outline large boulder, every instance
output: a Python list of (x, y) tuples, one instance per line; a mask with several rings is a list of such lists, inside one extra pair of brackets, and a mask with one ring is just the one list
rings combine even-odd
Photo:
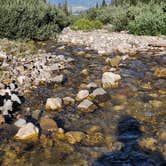
[(118, 86), (118, 83), (121, 78), (122, 77), (118, 74), (115, 74), (111, 72), (105, 72), (102, 77), (102, 83), (104, 88), (112, 88), (113, 86), (113, 88)]
[(15, 136), (16, 139), (21, 140), (29, 140), (38, 138), (39, 131), (38, 127), (37, 127), (32, 123), (30, 122), (24, 125), (20, 128)]
[(48, 111), (52, 111), (56, 110), (59, 111), (62, 107), (62, 99), (57, 97), (58, 98), (48, 98), (46, 104), (46, 110)]

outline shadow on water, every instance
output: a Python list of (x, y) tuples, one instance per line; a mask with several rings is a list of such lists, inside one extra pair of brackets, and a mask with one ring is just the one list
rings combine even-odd
[(155, 151), (151, 151), (147, 149), (142, 149), (138, 144), (138, 140), (141, 136), (143, 134), (141, 130), (140, 129), (140, 123), (134, 118), (130, 116), (124, 116), (126, 117), (122, 117), (117, 127), (118, 132), (118, 136), (117, 137), (118, 141), (122, 142), (124, 146), (118, 151), (116, 151), (109, 153), (105, 154), (96, 160), (92, 165), (93, 166), (165, 166), (166, 162), (163, 157), (159, 152)]

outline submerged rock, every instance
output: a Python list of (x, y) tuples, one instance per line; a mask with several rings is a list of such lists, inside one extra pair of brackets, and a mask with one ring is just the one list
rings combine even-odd
[(81, 141), (85, 136), (85, 134), (83, 132), (79, 131), (69, 131), (71, 132), (67, 132), (65, 135), (65, 136), (67, 140), (70, 144), (80, 143)]
[(99, 88), (95, 89), (91, 95), (91, 96), (95, 97), (99, 96), (103, 96), (107, 94), (107, 92), (102, 88)]
[(0, 125), (4, 123), (5, 123), (5, 119), (3, 115), (0, 115)]
[(57, 131), (58, 129), (57, 123), (52, 119), (48, 117), (42, 117), (40, 120), (40, 126), (42, 130), (42, 131), (46, 132), (51, 131)]
[(118, 86), (118, 82), (121, 78), (122, 77), (118, 74), (115, 74), (111, 72), (105, 72), (102, 77), (102, 83), (104, 88), (108, 88), (117, 87)]
[(79, 91), (76, 97), (76, 100), (79, 101), (80, 101), (88, 97), (89, 95), (89, 91), (87, 90), (83, 90)]
[(95, 99), (95, 102), (99, 103), (107, 101), (108, 97), (108, 95), (106, 91), (102, 88), (98, 88), (94, 90), (90, 95), (90, 96), (94, 101)]
[(75, 103), (75, 100), (73, 98), (69, 97), (64, 97), (63, 100), (64, 104), (67, 105), (72, 105), (72, 107)]
[(95, 88), (97, 88), (97, 84), (94, 82), (90, 82), (87, 86), (88, 89)]
[(17, 120), (14, 124), (16, 127), (20, 128), (26, 124), (26, 120), (21, 118)]
[(16, 139), (21, 140), (29, 140), (38, 138), (39, 130), (33, 123), (28, 123), (24, 125), (20, 128), (15, 136)]
[(157, 68), (154, 73), (154, 76), (161, 78), (166, 78), (166, 68), (162, 67), (163, 68)]
[(93, 112), (97, 107), (93, 104), (94, 103), (90, 101), (86, 99), (86, 100), (83, 101), (79, 104), (77, 108), (79, 108), (77, 109), (83, 112)]
[(107, 57), (106, 62), (113, 67), (118, 67), (121, 61), (121, 57), (119, 56), (117, 56), (113, 58), (108, 58)]
[(58, 98), (48, 98), (46, 104), (46, 110), (49, 111), (60, 110), (62, 107), (62, 99), (57, 97)]

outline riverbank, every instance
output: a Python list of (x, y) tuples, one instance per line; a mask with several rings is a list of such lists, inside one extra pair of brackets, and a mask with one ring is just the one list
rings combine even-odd
[(91, 32), (77, 31), (72, 30), (68, 27), (69, 28), (65, 28), (59, 36), (58, 39), (59, 42), (69, 42), (75, 44), (85, 45), (88, 49), (92, 49), (97, 50), (99, 54), (107, 54), (118, 51), (122, 53), (133, 53), (142, 51), (146, 51), (150, 49), (159, 49), (164, 50), (166, 47), (166, 38), (165, 36), (161, 37), (155, 36), (137, 36), (129, 34), (126, 32), (117, 33), (115, 32), (110, 32), (106, 29), (90, 31)]

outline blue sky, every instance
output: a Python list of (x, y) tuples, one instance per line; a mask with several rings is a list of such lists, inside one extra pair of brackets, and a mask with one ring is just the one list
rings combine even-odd
[[(70, 6), (74, 6), (75, 8), (75, 6), (90, 7), (95, 5), (97, 1), (99, 3), (100, 3), (103, 1), (101, 0), (68, 0), (69, 7)], [(65, 1), (63, 0), (49, 0), (50, 2), (58, 4), (59, 2), (62, 3)], [(105, 1), (109, 2), (112, 0), (107, 0)]]

